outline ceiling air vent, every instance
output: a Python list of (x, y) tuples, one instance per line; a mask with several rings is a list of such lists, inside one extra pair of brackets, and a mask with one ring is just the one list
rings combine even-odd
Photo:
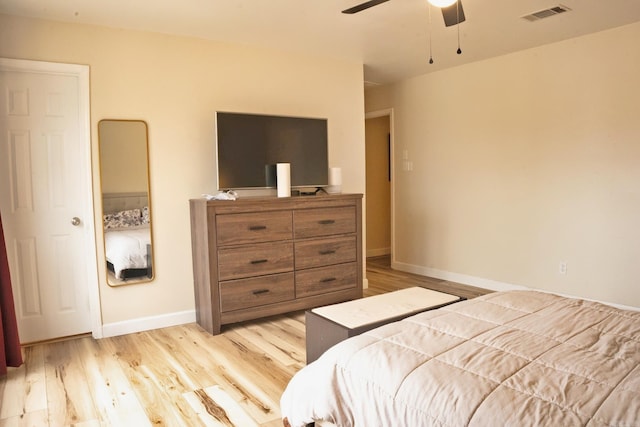
[(572, 10), (567, 7), (562, 5), (558, 5), (558, 6), (547, 9), (541, 10), (522, 17), (524, 19), (532, 22), (560, 14)]

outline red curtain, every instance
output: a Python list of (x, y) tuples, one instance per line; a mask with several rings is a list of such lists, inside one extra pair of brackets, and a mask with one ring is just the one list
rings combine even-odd
[(23, 363), (19, 340), (11, 282), (2, 222), (0, 216), (0, 376), (7, 374), (7, 366), (17, 367)]

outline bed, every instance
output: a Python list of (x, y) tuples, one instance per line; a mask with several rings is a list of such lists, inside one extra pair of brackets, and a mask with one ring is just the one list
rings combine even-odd
[(105, 245), (105, 254), (107, 267), (117, 280), (139, 279), (144, 277), (151, 278), (153, 274), (151, 250), (151, 238), (148, 201), (147, 193), (108, 193), (103, 196), (103, 218)]
[(281, 412), (285, 426), (299, 427), (322, 420), (342, 426), (640, 426), (640, 312), (622, 310), (602, 304), (533, 291), (498, 292), (423, 313), (381, 327), (339, 343), (294, 375), (281, 397)]

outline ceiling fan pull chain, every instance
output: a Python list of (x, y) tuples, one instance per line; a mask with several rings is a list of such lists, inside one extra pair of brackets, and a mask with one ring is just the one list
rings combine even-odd
[(429, 21), (429, 64), (433, 64), (434, 62), (432, 56), (432, 32), (431, 11), (431, 5), (432, 4), (428, 3)]
[(460, 0), (456, 1), (457, 24), (457, 30), (458, 46), (457, 53), (459, 56), (462, 52), (460, 45)]

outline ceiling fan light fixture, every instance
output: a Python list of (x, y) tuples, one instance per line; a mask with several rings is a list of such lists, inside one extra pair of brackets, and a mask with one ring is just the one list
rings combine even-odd
[(457, 0), (428, 0), (428, 2), (432, 5), (436, 7), (442, 8), (450, 6), (456, 3)]

